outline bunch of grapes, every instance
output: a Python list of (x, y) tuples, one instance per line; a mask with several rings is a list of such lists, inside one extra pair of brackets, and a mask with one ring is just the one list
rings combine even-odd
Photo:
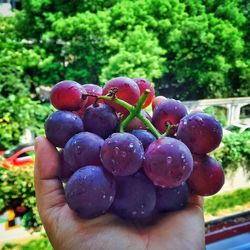
[[(65, 188), (66, 199), (70, 208), (83, 218), (93, 218), (106, 213), (113, 213), (125, 219), (147, 221), (162, 213), (179, 210), (185, 206), (191, 193), (204, 196), (212, 195), (219, 191), (224, 183), (224, 175), (223, 170), (219, 163), (207, 154), (219, 146), (222, 138), (222, 128), (218, 121), (212, 116), (202, 112), (193, 112), (188, 114), (186, 107), (178, 100), (170, 99), (160, 96), (154, 98), (154, 87), (144, 78), (131, 79), (126, 77), (116, 77), (107, 82), (103, 88), (92, 84), (81, 85), (77, 82), (65, 80), (56, 84), (51, 90), (51, 103), (58, 110), (49, 116), (45, 124), (45, 130), (47, 138), (52, 144), (60, 149), (60, 156), (61, 162), (59, 176), (60, 180), (66, 183)], [(152, 117), (143, 109), (149, 106), (152, 103), (153, 113)]]

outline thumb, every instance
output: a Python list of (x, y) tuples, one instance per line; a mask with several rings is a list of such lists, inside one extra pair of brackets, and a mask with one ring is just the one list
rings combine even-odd
[(55, 147), (44, 137), (37, 137), (35, 143), (35, 152), (36, 156), (35, 161), (35, 169), (34, 176), (35, 188), (38, 210), (42, 221), (45, 227), (51, 215), (55, 213), (58, 208), (61, 208), (65, 203), (65, 199), (64, 192), (61, 181), (57, 178), (60, 163), (59, 154)]

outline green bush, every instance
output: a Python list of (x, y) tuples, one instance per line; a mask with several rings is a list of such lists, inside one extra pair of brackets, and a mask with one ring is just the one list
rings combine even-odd
[(5, 149), (13, 146), (19, 144), (20, 137), (23, 133), (25, 129), (29, 129), (35, 134), (44, 134), (44, 122), (47, 116), (52, 112), (52, 108), (48, 105), (43, 105), (38, 101), (33, 101), (30, 97), (24, 96), (20, 96), (10, 95), (6, 98), (0, 98), (0, 114), (3, 114), (0, 118), (0, 136), (1, 134), (0, 143), (0, 149)]
[(249, 176), (250, 172), (250, 150), (249, 152), (250, 144), (250, 131), (246, 131), (242, 133), (237, 132), (230, 134), (224, 136), (223, 139), (221, 147), (215, 151), (212, 155), (218, 160), (220, 161), (224, 169), (227, 173), (232, 173), (238, 169), (240, 167), (242, 167)]
[(243, 189), (239, 189), (235, 191), (232, 192), (219, 195), (218, 194), (212, 197), (206, 198), (205, 201), (204, 207), (205, 213), (216, 215), (216, 214), (219, 210), (224, 209), (232, 208), (238, 205), (242, 205), (247, 203), (250, 202), (250, 188), (245, 188)]
[(36, 201), (33, 180), (34, 177), (33, 172), (34, 171), (33, 167), (22, 167), (24, 168), (16, 167), (12, 167), (8, 170), (0, 166), (0, 211), (4, 211), (8, 208), (13, 208), (18, 205), (26, 206), (28, 209), (27, 213), (23, 216), (22, 220), (24, 227), (28, 228), (32, 228), (36, 230), (40, 229), (41, 223), (38, 213), (36, 205)]

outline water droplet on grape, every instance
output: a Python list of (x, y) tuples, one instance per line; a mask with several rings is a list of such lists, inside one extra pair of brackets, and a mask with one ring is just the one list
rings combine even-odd
[(77, 154), (81, 154), (81, 147), (78, 145), (76, 149), (77, 149)]
[(122, 150), (121, 155), (124, 159), (127, 155), (128, 154), (124, 151), (123, 152)]
[(120, 150), (118, 147), (116, 147), (114, 148), (115, 154), (116, 155), (118, 155)]
[(112, 201), (113, 197), (114, 196), (110, 196), (109, 199), (110, 203)]
[(105, 199), (106, 197), (106, 195), (103, 195), (102, 198)]
[(130, 143), (129, 146), (129, 148), (133, 148), (134, 147), (133, 143)]
[(173, 157), (169, 156), (167, 158), (167, 164), (171, 164), (172, 162), (172, 158)]
[(179, 108), (176, 106), (173, 108), (176, 110)]
[(187, 124), (187, 120), (185, 118), (183, 121), (184, 126), (185, 125)]

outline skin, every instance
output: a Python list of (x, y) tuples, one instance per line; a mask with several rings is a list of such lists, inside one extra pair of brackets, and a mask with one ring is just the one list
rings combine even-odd
[(195, 196), (191, 196), (188, 204), (186, 208), (180, 211), (167, 214), (149, 226), (136, 225), (125, 222), (114, 215), (107, 214), (91, 220), (80, 219), (68, 206), (65, 200), (64, 191), (62, 185), (57, 176), (59, 165), (59, 154), (55, 147), (44, 137), (40, 137), (36, 139), (35, 148), (36, 152), (35, 175), (35, 186), (38, 209), (43, 224), (54, 250), (137, 250), (200, 250), (205, 249), (204, 225), (203, 212), (203, 202), (201, 197)]

